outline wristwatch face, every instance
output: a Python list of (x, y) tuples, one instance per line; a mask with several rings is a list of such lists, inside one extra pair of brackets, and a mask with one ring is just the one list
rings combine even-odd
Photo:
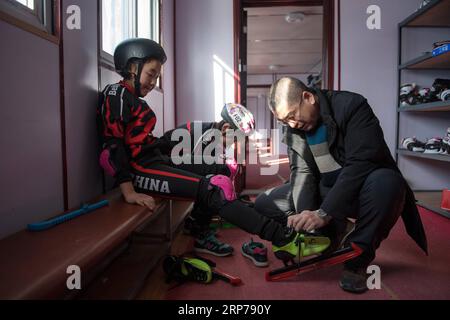
[(317, 212), (318, 216), (322, 218), (324, 218), (328, 216), (326, 212), (321, 209), (318, 209)]

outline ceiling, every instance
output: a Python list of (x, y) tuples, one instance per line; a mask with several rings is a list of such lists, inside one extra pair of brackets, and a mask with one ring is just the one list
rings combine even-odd
[[(247, 8), (248, 16), (247, 68), (248, 74), (270, 74), (274, 73), (281, 74), (291, 73), (295, 74), (308, 73), (308, 74), (320, 72), (322, 67), (322, 54), (323, 6), (311, 6), (291, 7), (279, 7)], [(300, 11), (305, 14), (304, 20), (298, 23), (290, 23), (286, 22), (285, 17), (288, 13)]]

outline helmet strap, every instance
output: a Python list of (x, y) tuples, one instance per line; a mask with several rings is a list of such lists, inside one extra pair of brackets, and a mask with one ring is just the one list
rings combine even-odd
[(138, 97), (141, 97), (140, 82), (141, 75), (143, 67), (143, 62), (142, 60), (138, 60), (137, 63), (137, 72), (135, 76), (134, 82), (135, 92)]
[(227, 122), (224, 120), (219, 121), (221, 122), (216, 123), (215, 128), (215, 129), (222, 130), (223, 125)]

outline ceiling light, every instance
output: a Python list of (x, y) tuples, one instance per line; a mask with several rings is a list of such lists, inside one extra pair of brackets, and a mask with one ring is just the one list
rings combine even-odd
[(296, 12), (292, 12), (287, 14), (285, 17), (285, 21), (289, 23), (300, 23), (305, 19), (305, 15), (303, 12), (297, 11)]

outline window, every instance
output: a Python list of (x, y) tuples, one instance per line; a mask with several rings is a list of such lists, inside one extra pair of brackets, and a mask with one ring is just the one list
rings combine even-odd
[(54, 23), (54, 0), (2, 0), (0, 3), (0, 10), (8, 16), (17, 21), (25, 22), (26, 24), (31, 26), (39, 32), (53, 35), (55, 30)]
[[(102, 0), (102, 51), (112, 56), (115, 48), (120, 42), (128, 38), (136, 37), (147, 38), (159, 42), (159, 0)], [(105, 59), (112, 61), (111, 57)], [(105, 58), (104, 54), (101, 55)]]
[(32, 10), (34, 10), (34, 0), (15, 0), (18, 2), (22, 4)]

